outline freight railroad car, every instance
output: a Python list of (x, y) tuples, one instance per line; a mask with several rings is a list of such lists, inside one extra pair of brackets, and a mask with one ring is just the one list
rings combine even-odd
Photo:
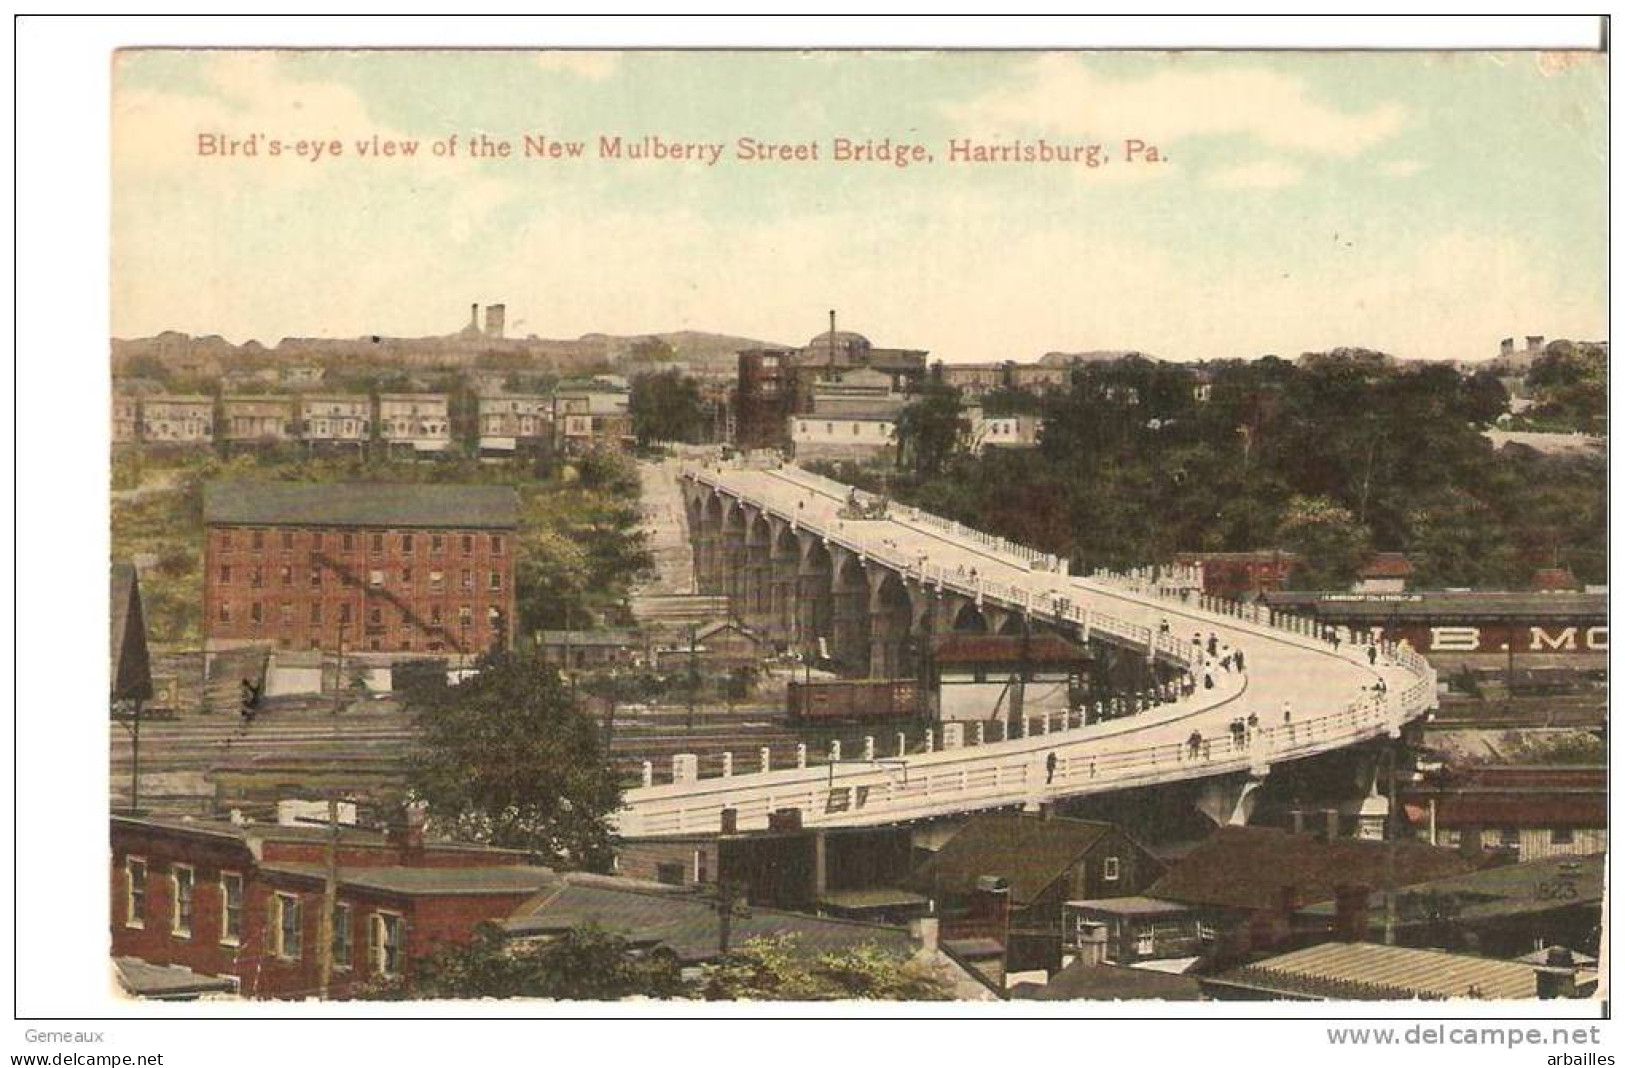
[(878, 680), (862, 679), (858, 680), (824, 680), (790, 683), (787, 696), (790, 722), (800, 724), (833, 723), (865, 723), (922, 716), (927, 712), (924, 691), (915, 679)]

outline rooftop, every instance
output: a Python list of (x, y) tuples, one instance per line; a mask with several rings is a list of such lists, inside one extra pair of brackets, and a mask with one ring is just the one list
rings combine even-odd
[(912, 874), (909, 883), (922, 892), (936, 894), (967, 894), (976, 888), (978, 878), (995, 875), (1008, 881), (1011, 902), (1021, 906), (1031, 902), (1068, 870), (1085, 853), (1114, 829), (1110, 823), (1013, 813), (977, 815)]
[(1047, 984), (1022, 983), (1012, 987), (1011, 996), (1019, 1000), (1069, 1000), (1114, 1001), (1141, 1000), (1202, 1001), (1200, 984), (1192, 977), (1139, 968), (1106, 964), (1092, 965), (1080, 961), (1073, 963), (1054, 975)]
[(1146, 891), (1149, 896), (1187, 903), (1252, 911), (1282, 907), (1289, 898), (1293, 908), (1334, 898), (1339, 885), (1380, 886), (1388, 882), (1390, 857), (1393, 881), (1403, 884), (1463, 874), (1471, 865), (1455, 851), (1413, 842), (1381, 842), (1346, 839), (1323, 840), (1314, 836), (1265, 827), (1229, 826), (1219, 828)]
[(1066, 902), (1067, 907), (1124, 916), (1158, 916), (1189, 912), (1191, 905), (1140, 895), (1122, 897), (1074, 900)]
[(236, 993), (237, 979), (227, 976), (211, 976), (202, 974), (180, 965), (158, 965), (133, 957), (115, 957), (114, 963), (120, 984), (131, 994), (140, 997), (160, 999), (185, 999), (208, 993)]
[(517, 526), (518, 498), (512, 487), (489, 485), (445, 485), (414, 483), (362, 483), (218, 482), (204, 486), (204, 519), (208, 524), (353, 526), (358, 527), (431, 527), (511, 530)]
[[(517, 865), (509, 866), (459, 868), (394, 866), (388, 867), (341, 867), (338, 876), (339, 885), (402, 895), (498, 895), (531, 894), (559, 883), (560, 877), (552, 869), (538, 866)], [(263, 871), (320, 880), (325, 879), (327, 868), (321, 864), (273, 862), (260, 865)]]
[[(1484, 868), (1471, 873), (1402, 886), (1395, 893), (1395, 913), (1399, 924), (1428, 921), (1416, 916), (1407, 903), (1435, 895), (1454, 899), (1460, 911), (1454, 915), (1455, 922), (1469, 922), (1545, 912), (1560, 908), (1600, 905), (1603, 897), (1605, 855), (1599, 854), (1545, 858), (1537, 861)], [(1382, 922), (1388, 894), (1378, 889), (1368, 897), (1368, 916), (1374, 926)], [(1329, 917), (1336, 913), (1332, 902), (1324, 902), (1303, 910), (1304, 914)]]
[(1480, 958), (1440, 951), (1364, 943), (1326, 943), (1240, 967), (1203, 981), (1203, 985), (1228, 986), (1306, 1000), (1399, 1000), (1477, 997), (1492, 1000), (1531, 999), (1537, 996), (1536, 969), (1526, 964)]
[[(607, 879), (583, 879), (571, 874), (560, 888), (528, 902), (502, 925), (513, 936), (545, 934), (591, 924), (640, 945), (659, 946), (675, 953), (682, 961), (695, 963), (718, 956), (720, 933), (716, 901), (680, 888), (657, 888), (646, 885), (622, 887)], [(750, 906), (737, 911), (731, 922), (731, 941), (734, 946), (754, 938), (788, 935), (796, 938), (800, 949), (813, 953), (848, 949), (867, 944), (902, 954), (912, 954), (914, 947), (908, 932), (902, 928), (820, 917)]]

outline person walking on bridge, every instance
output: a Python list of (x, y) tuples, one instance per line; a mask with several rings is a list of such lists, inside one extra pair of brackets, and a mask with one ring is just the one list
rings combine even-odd
[(1046, 759), (1046, 785), (1052, 784), (1059, 761), (1057, 755), (1051, 750)]
[(1200, 754), (1202, 745), (1202, 737), (1199, 731), (1193, 730), (1187, 741), (1189, 753), (1191, 759), (1197, 759)]
[(1375, 644), (1371, 644), (1367, 650), (1368, 660), (1371, 666), (1375, 667), (1377, 660), (1377, 649)]

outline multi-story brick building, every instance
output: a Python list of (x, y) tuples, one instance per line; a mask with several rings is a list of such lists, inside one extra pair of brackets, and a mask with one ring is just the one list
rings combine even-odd
[(451, 437), (448, 395), (435, 393), (412, 393), (408, 394), (381, 394), (378, 399), (379, 405), (378, 417), (380, 437), (388, 448), (412, 451), (416, 453), (434, 453), (446, 451), (451, 446)]
[(565, 451), (576, 452), (602, 447), (621, 448), (630, 444), (633, 436), (629, 389), (601, 384), (578, 387), (560, 387), (554, 394), (554, 422), (560, 445)]
[(512, 642), (517, 498), (512, 488), (495, 486), (399, 484), (212, 483), (204, 488), (206, 629), (207, 647), (217, 650), (264, 642), (291, 649), (472, 653)]
[(362, 394), (314, 394), (299, 399), (300, 420), (299, 431), (304, 440), (314, 448), (333, 446), (364, 447), (372, 438), (372, 402), (370, 396)]
[(200, 445), (212, 443), (215, 433), (215, 401), (213, 397), (201, 395), (160, 394), (144, 398), (141, 403), (141, 439), (148, 444)]
[[(320, 992), (322, 912), (330, 831), (320, 826), (283, 826), (208, 820), (180, 821), (114, 816), (111, 822), (111, 917), (112, 955), (212, 976), (235, 977), (241, 995), (258, 998), (305, 998)], [(342, 826), (336, 848), (338, 874), (331, 946), (331, 997), (347, 997), (363, 984), (410, 978), (416, 962), (440, 948), (470, 940), (478, 923), (504, 919), (538, 891), (563, 884), (549, 868), (528, 865), (524, 853), (425, 839), (421, 822), (375, 831)]]
[(228, 446), (265, 445), (294, 441), (297, 437), (295, 397), (287, 396), (263, 395), (225, 396), (222, 401), (222, 439)]
[(522, 450), (530, 450), (551, 443), (553, 432), (553, 397), (539, 394), (504, 394), (481, 395), (478, 402), (479, 444), (481, 453), (510, 454)]

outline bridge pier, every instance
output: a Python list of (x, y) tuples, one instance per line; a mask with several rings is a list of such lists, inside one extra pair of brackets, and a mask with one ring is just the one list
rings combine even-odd
[(743, 619), (746, 586), (746, 559), (745, 544), (746, 534), (744, 508), (736, 501), (725, 499), (722, 527), (720, 565), (721, 591), (728, 597), (730, 614), (735, 619)]
[(794, 640), (794, 615), (796, 603), (800, 551), (797, 537), (785, 521), (770, 516), (769, 525), (771, 534), (768, 561), (768, 598), (764, 629), (768, 640), (778, 647), (790, 648)]
[(794, 641), (804, 656), (815, 659), (819, 651), (819, 637), (833, 643), (833, 604), (831, 590), (832, 559), (828, 547), (815, 535), (801, 531), (797, 535), (799, 556), (796, 577), (796, 594), (794, 610)]
[(1258, 801), (1257, 792), (1268, 774), (1256, 768), (1250, 772), (1209, 778), (1200, 783), (1194, 806), (1217, 826), (1245, 826), (1249, 821)]
[(866, 575), (867, 564), (855, 554), (836, 545), (831, 551), (833, 574), (831, 589), (833, 608), (831, 654), (841, 668), (848, 673), (868, 675), (870, 666), (870, 632), (869, 581)]
[(746, 627), (763, 636), (767, 635), (770, 619), (769, 604), (771, 571), (772, 531), (766, 516), (754, 508), (746, 508), (745, 513), (745, 531), (741, 585), (741, 603), (737, 614)]

